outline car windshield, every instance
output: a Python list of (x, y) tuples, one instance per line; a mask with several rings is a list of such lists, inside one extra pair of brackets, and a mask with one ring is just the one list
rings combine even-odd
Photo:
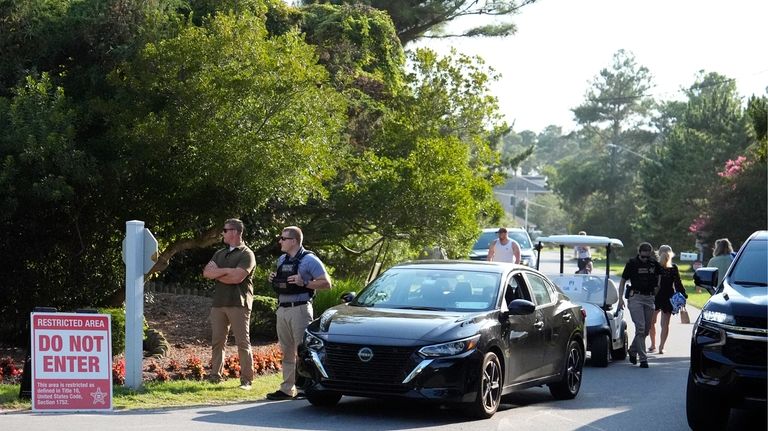
[(349, 305), (382, 308), (461, 311), (488, 310), (495, 308), (500, 282), (500, 275), (495, 273), (472, 271), (405, 268), (391, 268), (369, 284)]
[[(587, 274), (578, 274), (560, 275), (548, 276), (570, 299), (576, 302), (587, 303), (592, 303), (602, 307), (606, 299), (605, 290), (606, 284), (606, 280), (605, 276), (598, 276)], [(608, 288), (613, 290), (612, 294), (607, 297), (610, 302), (614, 298), (618, 301), (618, 293), (614, 282), (608, 280)]]
[(729, 276), (731, 283), (746, 286), (768, 286), (768, 271), (766, 271), (766, 261), (768, 261), (768, 248), (765, 241), (752, 240), (747, 244), (745, 249), (739, 257), (738, 261), (734, 263), (733, 269)]
[[(494, 231), (492, 232), (483, 232), (479, 238), (473, 246), (474, 250), (488, 249), (492, 241), (498, 238), (498, 234)], [(513, 239), (523, 248), (527, 249), (532, 247), (528, 237), (526, 233), (518, 231), (508, 231), (508, 237)]]

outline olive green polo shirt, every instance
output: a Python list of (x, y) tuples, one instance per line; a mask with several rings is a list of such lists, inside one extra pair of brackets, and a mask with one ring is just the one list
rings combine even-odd
[(249, 273), (242, 282), (238, 284), (225, 284), (216, 280), (215, 282), (212, 307), (247, 307), (250, 311), (253, 300), (253, 295), (252, 272), (255, 266), (255, 256), (251, 249), (244, 244), (241, 244), (230, 251), (228, 246), (217, 251), (213, 256), (211, 260), (220, 268), (242, 268)]

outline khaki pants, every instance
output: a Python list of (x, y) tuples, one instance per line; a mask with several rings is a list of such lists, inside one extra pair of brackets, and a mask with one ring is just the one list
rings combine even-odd
[(628, 299), (628, 308), (635, 327), (635, 336), (629, 348), (630, 355), (636, 354), (641, 362), (647, 361), (646, 344), (645, 340), (650, 331), (655, 305), (655, 299), (654, 295), (635, 294)]
[(230, 326), (235, 337), (237, 346), (240, 365), (240, 382), (248, 384), (252, 383), (254, 373), (252, 352), (249, 337), (249, 326), (251, 310), (244, 307), (211, 307), (210, 317), (212, 330), (212, 341), (211, 378), (222, 379), (225, 348)]
[(297, 396), (297, 390), (295, 384), (296, 378), (297, 349), (303, 340), (304, 332), (307, 327), (313, 318), (313, 309), (311, 303), (290, 307), (278, 307), (276, 312), (277, 320), (277, 333), (280, 345), (283, 355), (282, 363), (283, 381), (280, 387), (281, 391), (292, 396)]

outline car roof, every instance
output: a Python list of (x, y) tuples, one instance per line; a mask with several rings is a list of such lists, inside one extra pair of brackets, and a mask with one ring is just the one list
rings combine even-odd
[(605, 246), (610, 245), (613, 247), (623, 247), (623, 242), (619, 239), (602, 236), (586, 235), (552, 235), (550, 236), (540, 236), (535, 240), (538, 242), (569, 246), (585, 245), (596, 246)]
[(392, 268), (427, 269), (436, 270), (452, 269), (457, 270), (502, 273), (515, 268), (532, 269), (526, 266), (503, 262), (474, 261), (470, 260), (419, 260), (417, 261), (408, 261), (393, 266)]

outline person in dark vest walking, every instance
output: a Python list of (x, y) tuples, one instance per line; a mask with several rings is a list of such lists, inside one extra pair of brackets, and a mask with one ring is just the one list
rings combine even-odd
[(217, 384), (222, 378), (224, 350), (230, 326), (235, 337), (241, 368), (240, 373), (241, 389), (250, 390), (253, 378), (253, 360), (249, 334), (249, 325), (253, 299), (252, 272), (255, 266), (255, 258), (252, 250), (243, 243), (244, 224), (241, 220), (232, 218), (226, 221), (223, 230), (223, 240), (226, 246), (216, 252), (203, 271), (203, 277), (216, 281), (210, 317), (212, 330), (212, 352), (210, 381)]
[[(645, 340), (649, 333), (655, 308), (655, 296), (659, 289), (662, 268), (655, 258), (652, 245), (646, 242), (639, 244), (637, 256), (628, 261), (623, 271), (619, 287), (619, 308), (623, 308), (625, 296), (626, 297), (631, 318), (635, 326), (635, 336), (629, 348), (628, 357), (632, 364), (636, 364), (639, 356), (640, 368), (648, 368)], [(627, 281), (631, 281), (631, 288), (625, 293), (625, 286)]]
[(276, 271), (269, 274), (269, 280), (278, 295), (277, 324), (277, 335), (283, 355), (282, 364), (283, 381), (279, 389), (266, 395), (268, 400), (281, 400), (294, 399), (298, 393), (296, 386), (296, 373), (297, 349), (302, 341), (305, 329), (313, 319), (312, 299), (316, 290), (331, 288), (331, 279), (320, 259), (310, 251), (303, 249), (303, 234), (300, 228), (293, 226), (283, 228), (279, 241), (283, 254), (277, 260)]

